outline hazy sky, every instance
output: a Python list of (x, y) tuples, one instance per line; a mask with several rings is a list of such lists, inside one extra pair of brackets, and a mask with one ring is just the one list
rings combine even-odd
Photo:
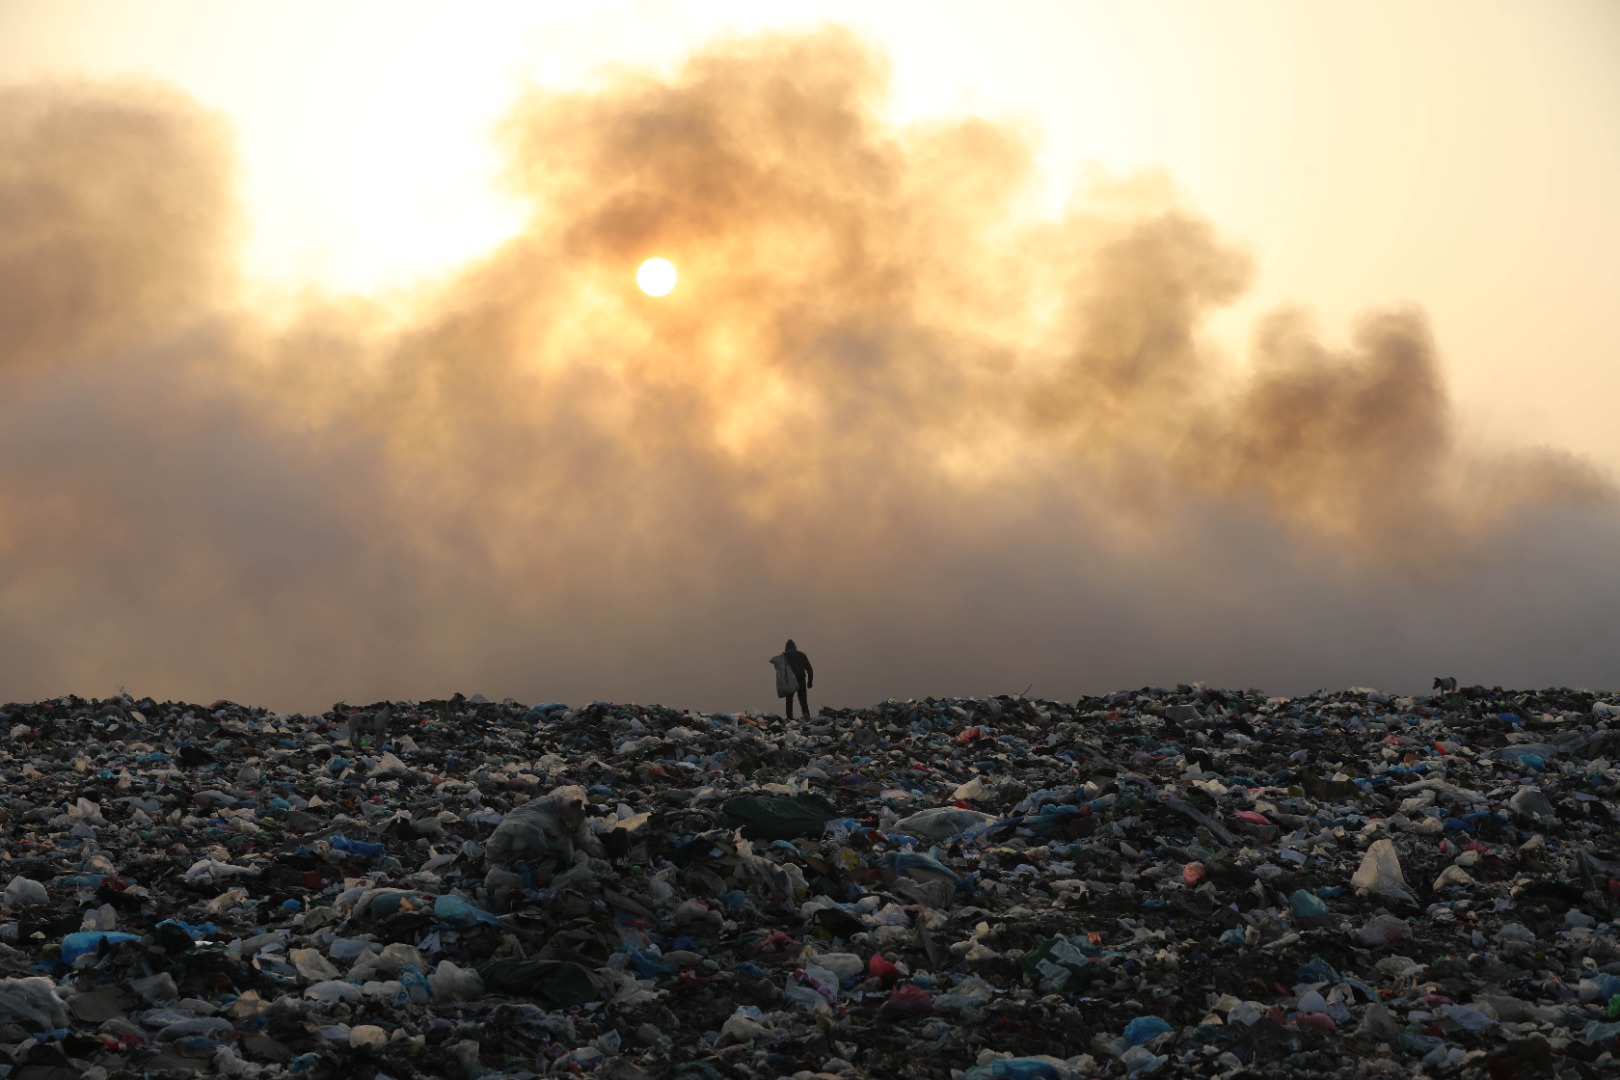
[[(769, 657), (790, 634), (817, 660), (822, 701), (1023, 689), (1048, 695), (1192, 679), (1294, 690), (1358, 682), (1411, 690), (1440, 672), (1487, 683), (1620, 684), (1618, 425), (1608, 404), (1620, 395), (1620, 7), (1611, 3), (1024, 3), (996, 12), (981, 4), (490, 5), (0, 2), (0, 699), (130, 691), (294, 706), (466, 692), (745, 708), (769, 705)], [(658, 301), (635, 291), (634, 267), (653, 254), (676, 262), (681, 284)]]

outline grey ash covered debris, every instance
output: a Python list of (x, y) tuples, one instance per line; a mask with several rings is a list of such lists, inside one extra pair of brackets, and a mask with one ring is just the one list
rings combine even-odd
[(1015, 697), (894, 701), (797, 720), (608, 703), (529, 705), (455, 696), (434, 702), (380, 702), (310, 717), (236, 705), (72, 698), (1, 706), (0, 1075), (19, 1080), (116, 1075), (392, 1078), (562, 1075), (732, 1077), (1443, 1076), (1492, 1078), (1614, 1076), (1620, 1044), (1620, 768), (1620, 707), (1614, 694), (1465, 688), (1410, 697), (1359, 689), (1289, 698), (1180, 685), (1060, 702)]

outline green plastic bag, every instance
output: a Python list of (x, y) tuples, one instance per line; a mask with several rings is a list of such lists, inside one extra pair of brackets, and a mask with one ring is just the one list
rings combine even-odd
[(751, 840), (787, 840), (802, 837), (820, 837), (827, 822), (840, 816), (839, 811), (827, 798), (816, 793), (791, 796), (738, 796), (723, 804), (722, 811), (726, 826), (742, 829), (744, 837)]

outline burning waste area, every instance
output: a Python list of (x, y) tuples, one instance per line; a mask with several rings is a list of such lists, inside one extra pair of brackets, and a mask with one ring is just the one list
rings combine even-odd
[(1020, 697), (894, 701), (797, 720), (598, 702), (582, 706), (463, 698), (387, 703), (307, 717), (236, 705), (69, 698), (1, 707), (4, 851), (0, 969), (0, 1074), (15, 1080), (92, 1076), (391, 1077), (1026, 1077), (1265, 1076), (1612, 1077), (1620, 1044), (1619, 705), (1611, 694), (1456, 687), (1448, 680), (1429, 697), (1355, 689), (1290, 698), (1182, 685), (1060, 703)]

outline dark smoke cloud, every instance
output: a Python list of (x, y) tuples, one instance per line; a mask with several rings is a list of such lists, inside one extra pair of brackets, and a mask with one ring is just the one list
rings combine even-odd
[(66, 84), (0, 90), (0, 309), (5, 341), (0, 350), (0, 371), (60, 365), (133, 348), (166, 337), (199, 315), (199, 301), (218, 295), (227, 286), (237, 232), (237, 209), (229, 194), (234, 169), (226, 126), (194, 109), (180, 93), (157, 85), (132, 82), (109, 85)]
[[(0, 94), (0, 694), (0, 698), (111, 692), (248, 700), (288, 707), (477, 690), (527, 699), (604, 697), (734, 709), (769, 705), (769, 657), (790, 634), (814, 655), (830, 700), (1023, 690), (1049, 695), (1188, 678), (1296, 689), (1370, 682), (1408, 689), (1443, 668), (1473, 682), (1615, 682), (1612, 550), (1620, 530), (1610, 481), (1591, 465), (1551, 450), (1483, 456), (1462, 445), (1426, 319), (1414, 308), (1369, 315), (1347, 349), (1326, 346), (1301, 313), (1273, 315), (1241, 368), (1208, 347), (1201, 325), (1248, 282), (1248, 256), (1148, 183), (1099, 181), (1057, 220), (1022, 214), (1034, 168), (1021, 132), (971, 117), (899, 129), (883, 119), (884, 59), (844, 32), (715, 44), (668, 80), (628, 75), (590, 94), (531, 93), (505, 124), (509, 183), (533, 209), (523, 233), (479, 261), (401, 295), (364, 299), (312, 295), (274, 314), (253, 309), (234, 271), (241, 235), (229, 131), (179, 93), (145, 85), (25, 85)], [(633, 290), (634, 267), (656, 253), (679, 264), (680, 288), (661, 301)]]

